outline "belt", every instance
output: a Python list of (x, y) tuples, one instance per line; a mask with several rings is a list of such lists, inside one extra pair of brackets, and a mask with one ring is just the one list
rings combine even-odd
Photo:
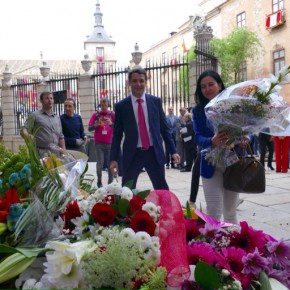
[(151, 146), (150, 147), (146, 149), (147, 148), (141, 147), (137, 147), (138, 150), (144, 151), (148, 151), (149, 150)]

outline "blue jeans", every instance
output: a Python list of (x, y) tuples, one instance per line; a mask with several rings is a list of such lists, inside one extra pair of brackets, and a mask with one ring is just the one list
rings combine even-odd
[[(102, 183), (102, 173), (104, 162), (104, 160), (107, 160), (107, 163), (110, 159), (111, 144), (109, 143), (103, 143), (97, 142), (95, 143), (96, 155), (96, 163), (97, 161), (96, 167), (98, 182), (98, 183)], [(108, 168), (108, 184), (112, 182), (113, 180), (113, 176)]]

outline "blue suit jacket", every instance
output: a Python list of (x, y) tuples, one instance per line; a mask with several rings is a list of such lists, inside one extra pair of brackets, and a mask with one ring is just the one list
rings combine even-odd
[[(197, 105), (194, 110), (193, 113), (194, 126), (195, 136), (195, 140), (201, 151), (207, 148), (211, 146), (211, 138), (213, 137), (214, 133), (213, 128), (209, 128), (207, 120), (204, 110), (204, 108), (199, 105)], [(206, 160), (205, 159), (205, 153), (201, 152), (201, 162), (200, 173), (202, 177), (208, 178), (212, 177), (214, 173), (215, 167)]]
[[(134, 157), (138, 141), (138, 131), (137, 124), (134, 113), (130, 95), (116, 104), (115, 111), (114, 133), (111, 148), (110, 161), (117, 161), (120, 153), (120, 148), (121, 142), (124, 136), (123, 149), (123, 169), (130, 167), (130, 164)], [(170, 133), (170, 129), (167, 123), (164, 111), (163, 111), (160, 98), (145, 93), (148, 112), (149, 122), (149, 128), (151, 135), (155, 155), (156, 159), (160, 166), (164, 166), (165, 162), (165, 158), (162, 140), (162, 138), (167, 145), (171, 154), (177, 153), (174, 142)]]

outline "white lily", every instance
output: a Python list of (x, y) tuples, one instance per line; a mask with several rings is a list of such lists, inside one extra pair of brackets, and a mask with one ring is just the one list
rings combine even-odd
[(73, 280), (75, 286), (80, 282), (81, 277), (80, 272), (80, 264), (84, 256), (94, 249), (94, 243), (90, 240), (88, 241), (82, 241), (74, 243), (57, 241), (51, 241), (47, 243), (47, 247), (53, 249), (53, 252), (47, 252), (46, 254), (47, 262), (43, 264), (46, 268), (45, 271), (47, 274), (47, 279), (52, 283), (56, 285), (60, 280), (63, 287), (67, 280), (70, 287)]

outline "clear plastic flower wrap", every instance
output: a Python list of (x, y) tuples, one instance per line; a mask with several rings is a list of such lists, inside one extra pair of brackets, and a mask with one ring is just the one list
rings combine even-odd
[(289, 80), (289, 75), (290, 67), (285, 67), (279, 73), (277, 77), (272, 75), (268, 78), (247, 81), (230, 86), (209, 102), (205, 108), (205, 112), (210, 126), (214, 128), (214, 132), (226, 132), (229, 139), (225, 146), (212, 146), (206, 149), (206, 159), (213, 164), (221, 167), (225, 167), (235, 163), (238, 159), (233, 156), (234, 153), (231, 150), (233, 145), (243, 140), (243, 136), (263, 132), (272, 135), (290, 135), (290, 109), (289, 104), (285, 101), (280, 93), (281, 88), (278, 84)]
[(60, 232), (57, 227), (54, 221), (54, 216), (60, 214), (64, 211), (67, 204), (71, 201), (82, 195), (79, 189), (81, 175), (84, 173), (87, 163), (87, 155), (77, 152), (74, 155), (74, 151), (70, 152), (64, 150), (54, 145), (52, 153), (41, 160), (43, 167), (47, 169), (46, 173), (30, 190), (30, 204), (19, 219), (16, 225), (15, 236), (22, 245), (30, 245), (38, 246), (43, 244), (48, 240), (59, 236)]

